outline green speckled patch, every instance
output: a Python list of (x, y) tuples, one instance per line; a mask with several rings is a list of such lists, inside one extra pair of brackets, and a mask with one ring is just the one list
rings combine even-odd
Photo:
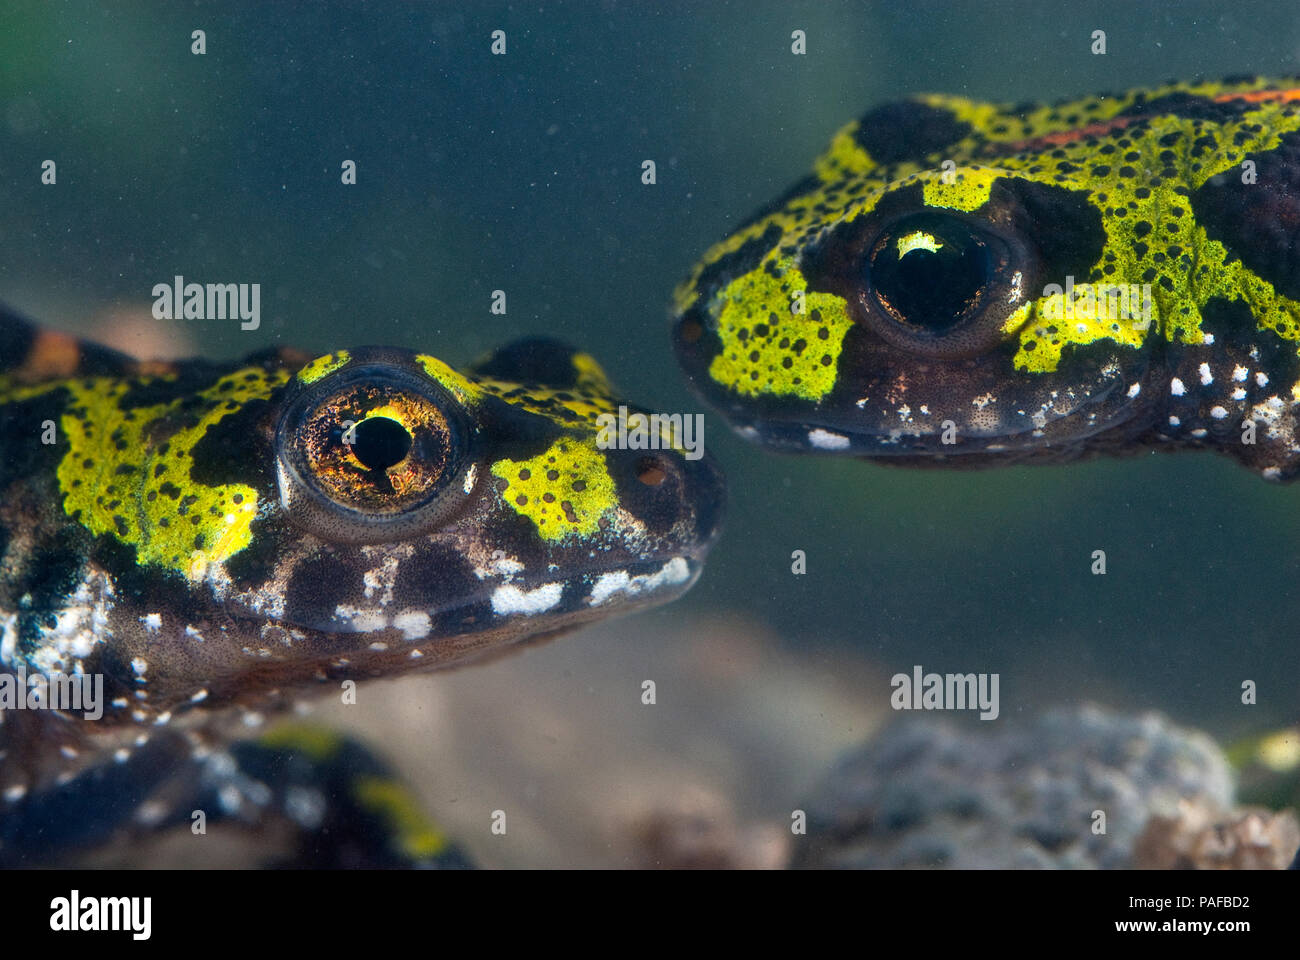
[(346, 350), (341, 350), (336, 352), (317, 358), (304, 366), (297, 374), (297, 379), (305, 384), (311, 384), (348, 363), (350, 359), (350, 353)]
[(604, 454), (589, 443), (567, 438), (557, 441), (536, 457), (521, 461), (506, 459), (492, 463), (491, 473), (506, 482), (501, 494), (503, 500), (520, 514), (532, 520), (543, 539), (552, 541), (575, 535), (590, 535), (599, 529), (601, 519), (619, 504), (614, 482), (608, 471)]
[(988, 202), (991, 188), (995, 180), (1006, 174), (1001, 170), (970, 166), (958, 172), (954, 171), (946, 175), (942, 172), (928, 171), (917, 174), (901, 182), (900, 186), (917, 179), (924, 183), (923, 194), (926, 205), (936, 207), (943, 207), (964, 211), (974, 211)]
[(753, 272), (730, 285), (724, 293), (717, 331), (724, 347), (710, 366), (710, 376), (742, 395), (777, 394), (816, 399), (831, 391), (836, 379), (836, 364), (845, 334), (852, 323), (847, 314), (844, 299), (825, 293), (805, 293), (803, 312), (795, 313), (788, 307), (790, 294), (807, 288), (797, 269), (788, 268), (782, 281), (763, 271)]
[[(206, 487), (190, 478), (191, 451), (212, 425), (252, 400), (266, 397), (288, 378), (282, 371), (270, 375), (257, 366), (230, 373), (193, 398), (183, 397), (156, 405), (123, 409), (121, 401), (130, 388), (130, 381), (106, 378), (63, 381), (72, 398), (60, 425), (70, 448), (57, 469), (64, 510), (95, 534), (107, 534), (136, 547), (138, 562), (162, 565), (195, 580), (203, 577), (210, 563), (224, 561), (250, 543), (250, 525), (259, 508), (256, 490), (240, 483)], [(175, 427), (163, 441), (155, 442), (154, 429), (164, 421)]]
[(483, 395), (482, 387), (474, 380), (454, 370), (443, 361), (428, 354), (420, 354), (415, 357), (416, 361), (427, 374), (451, 393), (463, 404), (472, 403)]
[(486, 396), (496, 396), (529, 412), (554, 418), (561, 422), (574, 425), (581, 423), (594, 425), (599, 414), (613, 412), (617, 407), (606, 375), (594, 358), (584, 353), (575, 353), (571, 359), (577, 383), (571, 388), (556, 388), (534, 384), (524, 391), (517, 383), (463, 374), (453, 369), (440, 359), (429, 355), (417, 355), (416, 360), (428, 375), (449, 391), (463, 404), (472, 405)]

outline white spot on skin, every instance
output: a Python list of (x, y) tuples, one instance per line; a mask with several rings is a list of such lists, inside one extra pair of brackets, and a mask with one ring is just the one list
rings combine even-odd
[(1179, 417), (1171, 415), (1168, 419), (1170, 425), (1176, 427), (1181, 426), (1181, 421)]
[(587, 601), (589, 605), (596, 606), (607, 602), (610, 598), (619, 593), (635, 596), (641, 593), (655, 591), (665, 586), (676, 585), (684, 582), (690, 578), (690, 566), (684, 558), (676, 557), (667, 562), (660, 570), (653, 574), (643, 574), (632, 577), (624, 570), (603, 574), (597, 580)]
[(136, 657), (131, 662), (132, 669), (138, 677), (142, 677), (148, 669), (148, 662), (144, 658)]
[(1211, 333), (1205, 333), (1203, 336), (1204, 343), (1207, 345), (1213, 345), (1215, 342), (1215, 336)]
[(399, 558), (391, 555), (384, 558), (380, 566), (363, 573), (364, 594), (367, 601), (375, 598), (376, 593), (380, 594), (379, 602), (381, 606), (386, 606), (391, 602), (394, 586), (399, 564)]
[(197, 640), (199, 642), (205, 642), (202, 634), (191, 625), (187, 625), (184, 632), (187, 637)]
[(4, 792), (4, 797), (6, 801), (13, 802), (18, 800), (27, 794), (27, 786), (22, 784), (8, 787)]
[(1215, 419), (1224, 419), (1227, 417), (1228, 413), (1224, 407), (1216, 405), (1210, 411), (1211, 416)]
[[(279, 620), (284, 619), (284, 605), (285, 601), (283, 585), (297, 558), (291, 553), (286, 553), (277, 562), (277, 572), (268, 585), (237, 592), (223, 563), (208, 563), (204, 581), (217, 599), (222, 601), (233, 600), (250, 612), (270, 619)], [(280, 583), (279, 587), (275, 586), (276, 581)], [(241, 507), (251, 506), (246, 503)], [(225, 626), (219, 628), (224, 631)]]
[(1265, 402), (1256, 404), (1250, 409), (1249, 418), (1264, 426), (1266, 436), (1270, 439), (1280, 441), (1289, 448), (1295, 445), (1295, 420), (1285, 415), (1286, 405), (1277, 395), (1268, 398)]
[(593, 586), (592, 592), (587, 601), (590, 605), (598, 605), (608, 600), (613, 594), (626, 590), (631, 582), (631, 578), (625, 569), (615, 572), (602, 574)]
[(359, 608), (354, 606), (341, 604), (336, 606), (334, 613), (335, 619), (347, 625), (350, 630), (356, 632), (371, 632), (384, 629), (387, 625), (387, 618), (381, 610)]
[(1191, 432), (1192, 436), (1199, 439), (1203, 438), (1207, 435), (1207, 431), (1203, 428), (1198, 428)]
[[(30, 665), (47, 674), (55, 672), (72, 673), (80, 671), (82, 667), (80, 660), (89, 655), (96, 645), (105, 641), (109, 633), (108, 618), (113, 606), (111, 599), (114, 593), (111, 581), (101, 571), (91, 569), (57, 613), (53, 625), (41, 625), (39, 646), (30, 654)], [(0, 612), (0, 627), (5, 616)], [(4, 637), (0, 636), (0, 646)]]
[(204, 701), (209, 696), (209, 692), (206, 688), (202, 688), (191, 696), (190, 700), (194, 703), (198, 703)]
[(476, 481), (478, 468), (478, 463), (472, 463), (467, 471), (463, 487), (463, 492), (468, 495), (472, 490)]
[(523, 563), (512, 557), (503, 556), (498, 557), (494, 556), (491, 566), (496, 574), (505, 577), (510, 577), (524, 571), (526, 566)]
[(1127, 392), (1127, 396), (1130, 398), (1135, 398), (1141, 393), (1141, 384), (1136, 382), (1131, 385)]
[(846, 449), (851, 445), (848, 436), (818, 428), (808, 432), (808, 441), (815, 449), (830, 450), (839, 450)]
[(402, 632), (405, 640), (409, 641), (426, 637), (432, 628), (431, 619), (428, 613), (421, 611), (410, 611), (394, 617), (393, 626)]
[(516, 575), (525, 571), (525, 565), (516, 558), (507, 555), (503, 550), (498, 549), (493, 551), (489, 560), (480, 555), (473, 558), (475, 576), (481, 580), (491, 577), (500, 577), (508, 584)]
[(1199, 366), (1198, 370), (1201, 384), (1207, 386), (1213, 383), (1214, 379), (1208, 363), (1203, 362)]
[(1176, 377), (1171, 380), (1170, 387), (1171, 394), (1175, 396), (1182, 396), (1186, 394), (1186, 389), (1182, 380)]
[(161, 627), (161, 618), (159, 613), (152, 613), (145, 616), (138, 618), (139, 620), (149, 632), (157, 632)]
[(752, 426), (737, 427), (736, 431), (740, 436), (748, 440), (754, 441), (758, 439), (760, 435), (758, 430)]
[(1236, 382), (1245, 382), (1248, 375), (1248, 370), (1244, 367), (1239, 365), (1235, 365), (1232, 374), (1232, 380)]
[(1262, 388), (1267, 386), (1269, 382), (1268, 376), (1262, 372), (1257, 372), (1255, 377), (1257, 385)]
[(1266, 467), (1262, 472), (1263, 478), (1270, 480), (1277, 480), (1281, 478), (1281, 469), (1275, 466)]
[(1246, 396), (1246, 392), (1244, 388), (1235, 388), (1231, 395), (1231, 399), (1236, 400), (1244, 400)]
[(496, 588), (492, 595), (492, 607), (495, 613), (503, 615), (513, 614), (534, 615), (550, 610), (560, 602), (563, 592), (563, 585), (559, 582), (544, 584), (530, 591), (525, 591), (512, 584), (505, 584)]

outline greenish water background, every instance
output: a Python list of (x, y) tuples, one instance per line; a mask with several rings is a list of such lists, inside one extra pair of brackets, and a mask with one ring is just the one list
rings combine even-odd
[[(871, 105), (923, 89), (1010, 101), (1078, 95), (1201, 75), (1300, 73), (1300, 10), (1294, 3), (953, 3), (345, 4), (325, 10), (294, 4), (18, 3), (0, 10), (0, 297), (37, 318), (76, 330), (113, 308), (148, 309), (152, 284), (172, 278), (262, 283), (262, 329), (242, 334), (234, 323), (204, 322), (186, 330), (201, 354), (229, 358), (276, 342), (322, 351), (370, 341), (421, 347), (457, 365), (520, 334), (559, 334), (597, 355), (630, 398), (666, 411), (703, 410), (686, 390), (667, 346), (666, 303), (698, 255), (733, 225), (802, 175), (833, 131)], [(770, 623), (787, 644), (810, 658), (869, 657), (889, 670), (1000, 671), (1004, 714), (1077, 698), (1159, 709), (1225, 736), (1297, 720), (1300, 686), (1296, 628), (1300, 487), (1271, 487), (1226, 460), (1201, 454), (978, 472), (907, 471), (859, 463), (767, 456), (734, 438), (710, 415), (705, 439), (733, 479), (729, 526), (699, 586), (681, 603), (646, 615), (669, 630), (682, 611), (744, 613)], [(1239, 705), (1241, 680), (1259, 682), (1260, 705)], [(1088, 37), (1098, 27), (1108, 33), (1108, 54), (1091, 56)], [(342, 159), (358, 162), (358, 186), (338, 184)], [(58, 187), (40, 186), (39, 164), (58, 161)], [(508, 55), (489, 56), (490, 32), (507, 31)], [(791, 29), (807, 31), (808, 55), (789, 54)], [(492, 289), (508, 291), (508, 315), (488, 312)], [(808, 575), (790, 575), (791, 550), (808, 552)], [(193, 28), (207, 30), (207, 56), (189, 54)], [(1088, 573), (1094, 548), (1108, 552), (1107, 576)], [(640, 184), (642, 160), (657, 161), (658, 185)]]

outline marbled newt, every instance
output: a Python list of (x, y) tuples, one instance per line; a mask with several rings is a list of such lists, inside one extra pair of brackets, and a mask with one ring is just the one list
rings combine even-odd
[[(429, 354), (386, 348), (346, 349), (314, 359), (283, 348), (234, 362), (141, 362), (0, 312), (0, 682), (40, 686), (53, 676), (103, 678), (98, 710), (0, 709), (0, 861), (47, 861), (42, 848), (74, 847), (80, 827), (53, 813), (100, 789), (104, 808), (120, 805), (107, 782), (144, 801), (195, 748), (227, 764), (220, 786), (253, 783), (222, 753), (231, 715), (257, 718), (350, 679), (391, 676), (473, 662), (596, 620), (670, 600), (690, 588), (718, 531), (725, 496), (721, 475), (711, 458), (691, 459), (681, 449), (605, 449), (597, 419), (622, 404), (593, 358), (552, 340), (528, 340), (503, 348), (462, 374)], [(322, 763), (344, 751), (337, 741), (295, 740)], [(195, 769), (190, 801), (214, 782), (211, 760)], [(392, 814), (402, 804), (376, 786), (369, 796)], [(100, 769), (114, 756), (118, 772)]]
[(741, 435), (776, 450), (962, 466), (1065, 459), (1087, 453), (1198, 447), (1226, 452), (1271, 480), (1289, 480), (1300, 471), (1300, 82), (1238, 77), (1045, 104), (998, 105), (945, 95), (925, 95), (875, 108), (839, 131), (808, 177), (709, 250), (676, 295), (672, 340), (695, 390), (719, 409)]

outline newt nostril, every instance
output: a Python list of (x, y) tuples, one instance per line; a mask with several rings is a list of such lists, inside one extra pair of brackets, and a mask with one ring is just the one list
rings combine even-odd
[(636, 464), (636, 471), (637, 479), (644, 485), (654, 487), (661, 485), (666, 478), (668, 472), (660, 459), (656, 457), (644, 457)]
[(704, 327), (699, 321), (693, 318), (689, 318), (682, 320), (678, 327), (678, 333), (684, 343), (693, 344), (699, 341), (704, 333)]

